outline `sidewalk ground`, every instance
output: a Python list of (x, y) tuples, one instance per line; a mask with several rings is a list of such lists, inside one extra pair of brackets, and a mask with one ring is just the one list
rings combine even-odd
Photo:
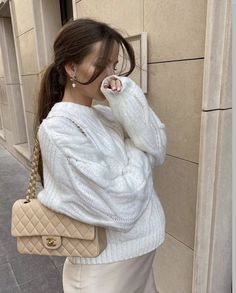
[(25, 197), (25, 192), (27, 188), (29, 173), (10, 153), (0, 146), (0, 293), (63, 293), (62, 284), (62, 271), (65, 257), (51, 257), (47, 256), (19, 254), (16, 249), (16, 239), (11, 236), (11, 209), (13, 204), (17, 199)]

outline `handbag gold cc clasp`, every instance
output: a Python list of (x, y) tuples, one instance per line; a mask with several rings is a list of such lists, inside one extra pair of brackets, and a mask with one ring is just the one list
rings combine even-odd
[(45, 247), (45, 248), (50, 249), (57, 249), (61, 244), (61, 237), (59, 236), (42, 236), (43, 243)]
[(56, 246), (56, 239), (52, 238), (48, 238), (46, 239), (47, 241), (47, 246), (53, 247)]

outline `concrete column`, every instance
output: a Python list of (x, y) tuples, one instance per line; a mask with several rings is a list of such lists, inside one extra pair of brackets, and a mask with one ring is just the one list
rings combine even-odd
[(193, 293), (231, 293), (231, 272), (232, 268), (231, 257), (231, 237), (231, 186), (232, 176), (231, 171), (232, 151), (231, 147), (232, 134), (231, 130), (232, 126), (231, 67), (231, 4), (229, 0), (225, 1), (217, 0), (208, 0), (207, 17), (204, 73), (200, 144), (198, 188), (196, 217), (196, 227), (194, 251), (193, 284)]

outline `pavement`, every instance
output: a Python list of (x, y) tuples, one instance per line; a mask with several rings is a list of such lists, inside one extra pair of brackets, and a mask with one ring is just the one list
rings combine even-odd
[(0, 145), (0, 293), (63, 293), (62, 282), (62, 273), (65, 257), (57, 256), (48, 256), (38, 255), (20, 254), (16, 248), (16, 241), (15, 237), (11, 236), (11, 209), (14, 202), (20, 198), (25, 198), (25, 193), (27, 189), (29, 175), (29, 171), (6, 150)]

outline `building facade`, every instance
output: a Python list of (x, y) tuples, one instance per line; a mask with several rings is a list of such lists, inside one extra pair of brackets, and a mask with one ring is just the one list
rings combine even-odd
[[(141, 47), (141, 55), (147, 60), (147, 101), (166, 126), (168, 143), (166, 160), (162, 166), (154, 170), (154, 183), (165, 211), (167, 223), (166, 240), (157, 252), (154, 265), (156, 284), (160, 293), (229, 293), (231, 286), (231, 124), (232, 116), (231, 77), (231, 1), (211, 0), (183, 0), (179, 1), (145, 0), (116, 1), (112, 0), (74, 0), (70, 1), (54, 0), (0, 0), (0, 144), (29, 169), (34, 143), (33, 129), (37, 103), (37, 93), (43, 71), (53, 60), (52, 48), (54, 39), (61, 26), (71, 19), (88, 17), (103, 21), (118, 29), (129, 39), (144, 32), (147, 36), (147, 46)], [(138, 56), (140, 47), (134, 45)]]

